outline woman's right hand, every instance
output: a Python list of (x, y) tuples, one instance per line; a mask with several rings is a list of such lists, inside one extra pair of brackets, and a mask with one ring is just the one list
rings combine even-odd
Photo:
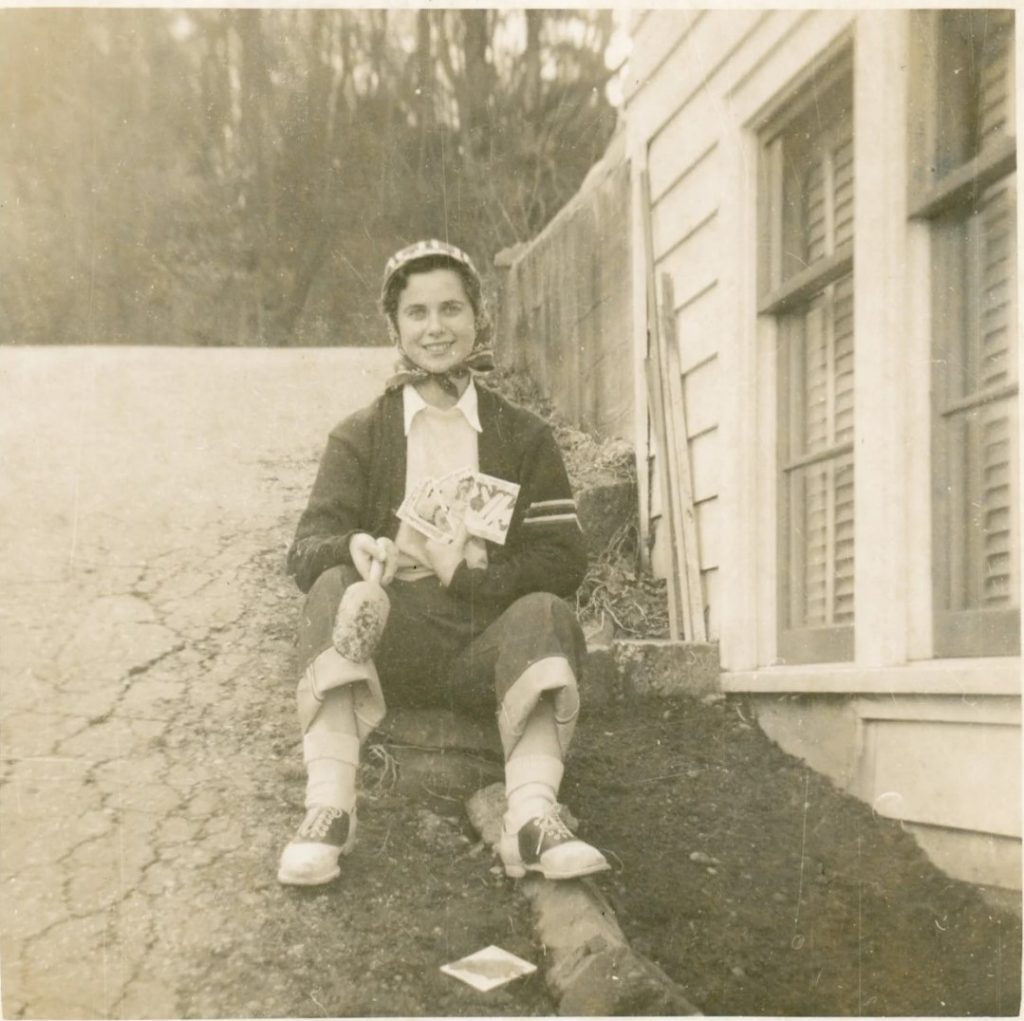
[(391, 582), (398, 568), (398, 549), (393, 540), (383, 537), (376, 539), (368, 533), (355, 533), (349, 541), (349, 551), (355, 568), (364, 580), (369, 580), (374, 562), (382, 565), (380, 583), (386, 586)]

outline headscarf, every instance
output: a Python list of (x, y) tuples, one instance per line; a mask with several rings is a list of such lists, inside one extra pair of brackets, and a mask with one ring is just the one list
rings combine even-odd
[[(461, 362), (442, 373), (431, 373), (419, 366), (399, 347), (400, 355), (395, 364), (394, 373), (385, 383), (385, 390), (390, 391), (411, 383), (434, 379), (444, 391), (455, 397), (459, 396), (458, 382), (468, 376), (491, 371), (495, 368), (493, 352), (486, 336), (481, 337), (478, 326), (477, 341), (473, 349)], [(382, 311), (389, 284), (396, 272), (413, 262), (432, 256), (445, 256), (460, 264), (480, 283), (480, 277), (469, 256), (456, 246), (434, 239), (418, 242), (399, 251), (388, 260), (385, 269), (381, 295)], [(482, 306), (482, 288), (479, 308), (475, 310), (478, 320), (486, 314)]]

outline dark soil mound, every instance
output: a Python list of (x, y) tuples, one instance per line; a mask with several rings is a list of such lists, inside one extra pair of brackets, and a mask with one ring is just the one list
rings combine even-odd
[(992, 909), (973, 886), (948, 878), (931, 864), (910, 835), (781, 750), (757, 728), (742, 701), (678, 699), (594, 709), (580, 722), (564, 792), (588, 839), (610, 852), (621, 868), (602, 883), (633, 946), (663, 967), (707, 1014), (768, 1015), (1017, 1015), (1020, 1002), (1021, 927), (1019, 918)]

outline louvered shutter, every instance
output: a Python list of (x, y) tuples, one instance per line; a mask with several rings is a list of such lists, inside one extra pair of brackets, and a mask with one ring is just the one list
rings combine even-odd
[(976, 150), (981, 151), (999, 139), (1013, 133), (1015, 115), (1011, 63), (1013, 56), (1012, 11), (991, 11), (986, 13), (984, 35), (979, 51), (978, 83), (975, 116), (977, 131)]
[(1015, 180), (1011, 176), (987, 191), (967, 227), (968, 248), (967, 275), (969, 290), (977, 299), (968, 306), (974, 312), (966, 324), (963, 392), (957, 404), (965, 409), (949, 416), (954, 450), (962, 450), (966, 461), (964, 507), (954, 526), (958, 531), (960, 578), (953, 578), (954, 609), (1002, 609), (1018, 606), (1017, 463), (1017, 396), (1015, 390), (1017, 358), (1015, 216)]
[[(788, 563), (786, 575), (788, 618), (780, 648), (787, 657), (808, 659), (842, 658), (825, 641), (808, 639), (802, 652), (800, 637), (789, 642), (784, 635), (849, 627), (854, 622), (854, 368), (853, 275), (848, 275), (827, 286), (790, 315), (786, 410), (788, 420), (784, 475)], [(853, 241), (854, 215), (853, 141), (851, 118), (839, 113), (816, 138), (798, 131), (792, 150), (794, 162), (803, 162), (803, 170), (792, 182), (800, 188), (798, 228), (801, 234), (786, 241), (791, 251), (800, 253), (799, 268), (811, 267)]]
[(852, 240), (853, 232), (854, 199), (853, 178), (853, 142), (852, 135), (846, 135), (834, 149), (832, 155), (833, 178), (834, 248)]
[[(791, 604), (791, 615), (800, 627), (826, 627), (853, 622), (854, 540), (853, 457), (846, 448), (853, 438), (853, 280), (847, 276), (814, 300), (802, 315), (802, 356), (796, 363), (803, 398), (794, 405), (803, 411), (796, 438), (799, 448), (793, 452), (797, 466), (792, 469), (790, 487), (792, 571), (801, 584)], [(825, 457), (805, 466), (799, 462), (817, 454)]]
[(803, 215), (804, 235), (803, 240), (804, 264), (809, 265), (828, 254), (828, 234), (825, 180), (825, 167), (823, 161), (815, 160), (804, 175), (803, 188)]

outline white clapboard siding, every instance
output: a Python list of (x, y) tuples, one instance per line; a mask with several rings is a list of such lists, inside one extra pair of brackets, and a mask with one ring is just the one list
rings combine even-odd
[[(697, 121), (689, 115), (689, 105), (705, 92), (718, 97), (717, 108), (721, 108), (721, 88), (716, 86), (715, 75), (725, 67), (761, 23), (771, 16), (762, 12), (730, 11), (726, 17), (719, 16), (718, 12), (709, 13), (699, 20), (673, 55), (628, 103), (629, 132), (635, 137), (652, 142), (670, 120), (694, 120), (693, 127), (702, 131), (714, 131), (714, 122)], [(656, 166), (651, 161), (652, 194), (657, 195), (671, 178), (655, 179)], [(663, 18), (669, 19), (668, 24), (678, 15), (671, 12), (658, 12), (658, 17), (651, 19), (644, 25), (653, 27)]]
[(717, 213), (721, 199), (721, 179), (716, 147), (712, 146), (697, 156), (696, 162), (690, 163), (662, 197), (654, 199), (652, 212), (654, 256), (659, 259)]
[(711, 281), (703, 289), (678, 306), (676, 314), (677, 330), (680, 343), (681, 370), (685, 374), (718, 354), (722, 340), (722, 315), (719, 289), (716, 281)]
[(690, 447), (693, 493), (695, 503), (718, 495), (719, 491), (720, 456), (717, 429), (702, 434), (690, 442)]
[(792, 10), (772, 10), (768, 18), (761, 22), (745, 48), (723, 72), (723, 86), (725, 94), (731, 100), (745, 91), (751, 91), (762, 97), (774, 94), (759, 84), (758, 78), (765, 70), (779, 64), (779, 55), (788, 53), (794, 37), (806, 23), (814, 19), (819, 12)]
[[(756, 118), (772, 108), (774, 100), (817, 58), (839, 38), (849, 31), (857, 15), (852, 11), (833, 8), (807, 12), (793, 11), (774, 11), (771, 20), (762, 27), (751, 46), (751, 58), (744, 67), (738, 63), (727, 85), (728, 95), (738, 118), (743, 121)], [(758, 41), (768, 45), (761, 49), (755, 48)]]
[(707, 11), (692, 11), (650, 10), (644, 12), (644, 18), (634, 23), (631, 31), (632, 49), (627, 66), (624, 91), (627, 103), (635, 101), (637, 94), (647, 88), (667, 65), (674, 63), (675, 54), (687, 36), (706, 15)]
[(713, 640), (717, 640), (719, 636), (719, 621), (721, 612), (719, 600), (719, 572), (717, 568), (702, 571), (702, 579), (704, 595), (708, 636)]
[[(716, 355), (683, 375), (683, 389), (686, 408), (686, 424), (688, 436), (692, 438), (717, 427), (722, 400), (719, 359)], [(679, 337), (681, 345), (686, 342), (680, 331)]]
[(701, 570), (703, 571), (718, 567), (719, 505), (718, 497), (699, 502), (694, 509), (697, 523)]
[(648, 151), (652, 198), (656, 201), (662, 198), (682, 176), (691, 171), (717, 141), (716, 121), (719, 120), (722, 107), (720, 96), (709, 88), (701, 88), (678, 115), (673, 117), (659, 134), (650, 141)]
[(720, 253), (719, 225), (716, 218), (712, 218), (670, 251), (667, 255), (656, 263), (658, 278), (665, 273), (671, 274), (674, 287), (676, 310), (717, 281), (719, 273), (718, 261)]

